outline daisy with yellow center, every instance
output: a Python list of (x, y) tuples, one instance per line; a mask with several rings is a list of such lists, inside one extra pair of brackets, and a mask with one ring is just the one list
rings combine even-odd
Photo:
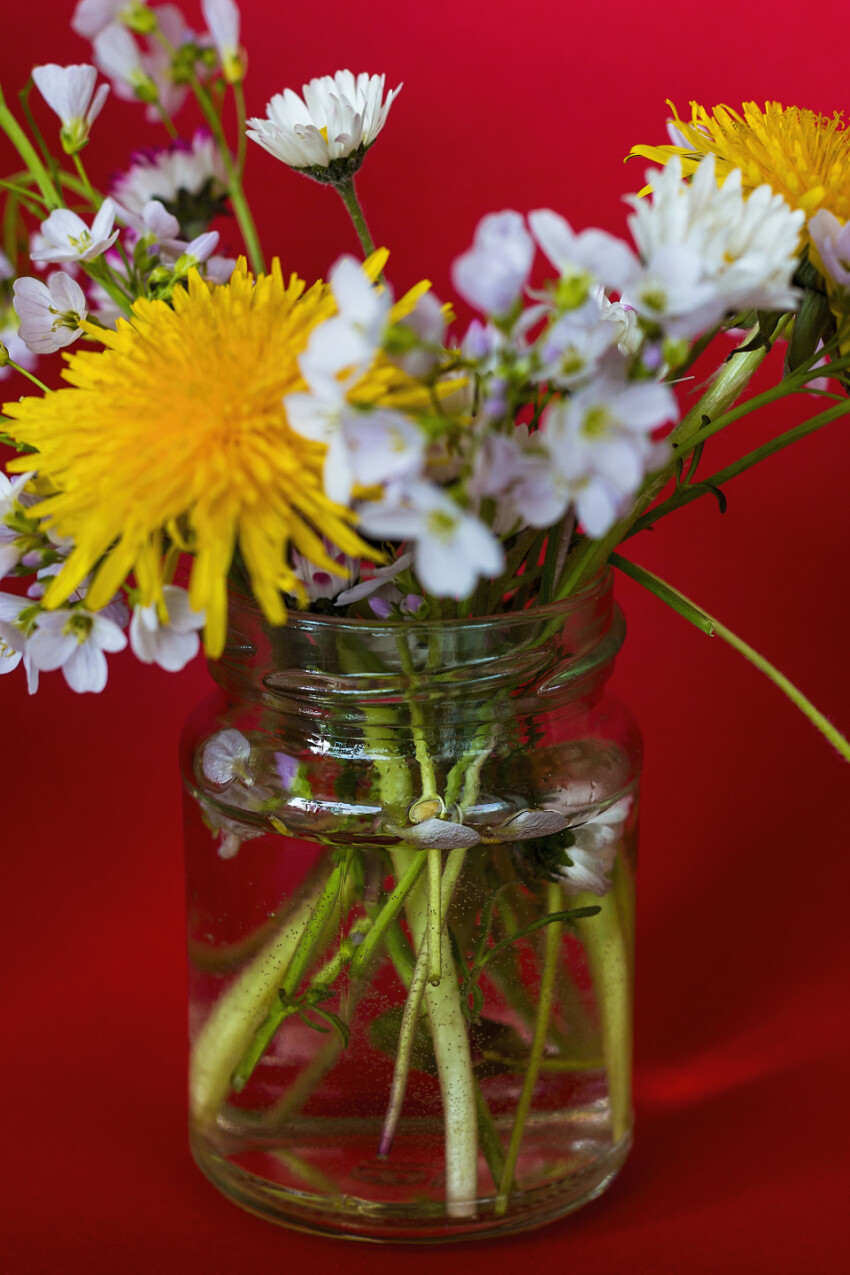
[[(222, 652), (226, 634), (227, 579), (237, 548), (260, 606), (273, 625), (286, 620), (282, 592), (301, 592), (287, 555), (290, 544), (313, 563), (335, 571), (322, 542), (323, 534), (346, 554), (374, 558), (374, 551), (352, 530), (353, 514), (327, 497), (321, 480), (325, 446), (299, 436), (288, 424), (282, 398), (305, 387), (297, 362), (314, 328), (335, 313), (335, 298), (323, 282), (307, 288), (295, 275), (286, 283), (276, 260), (270, 274), (254, 279), (241, 261), (229, 284), (212, 288), (194, 271), (172, 302), (138, 300), (131, 321), (119, 321), (116, 332), (87, 328), (107, 349), (71, 355), (63, 375), (71, 387), (4, 406), (10, 434), (36, 448), (39, 456), (24, 458), (54, 485), (38, 509), (53, 530), (73, 541), (74, 549), (43, 597), (46, 608), (58, 608), (89, 573), (95, 573), (86, 600), (92, 610), (106, 605), (132, 572), (144, 605), (163, 604), (163, 586), (168, 583), (168, 544), (193, 553), (190, 606), (206, 613), (205, 648), (213, 658)], [(379, 358), (356, 387), (358, 396), (377, 404), (410, 401), (411, 379)], [(390, 311), (391, 322), (406, 316), (422, 291), (421, 284)], [(389, 255), (381, 250), (363, 265), (370, 279), (376, 280)]]
[(630, 153), (663, 164), (673, 155), (681, 155), (684, 174), (693, 173), (704, 156), (715, 155), (717, 180), (721, 184), (732, 168), (742, 170), (744, 191), (767, 184), (793, 208), (801, 209), (808, 218), (824, 207), (844, 223), (850, 216), (850, 130), (845, 129), (842, 116), (836, 113), (831, 119), (798, 107), (784, 107), (778, 102), (766, 102), (763, 110), (752, 102), (742, 104), (743, 115), (722, 104), (711, 111), (692, 101), (690, 122), (681, 119), (671, 101), (667, 103), (673, 111), (672, 125), (682, 138), (685, 145), (634, 146)]

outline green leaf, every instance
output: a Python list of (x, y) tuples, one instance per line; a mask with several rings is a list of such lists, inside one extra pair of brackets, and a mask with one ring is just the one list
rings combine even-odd
[(596, 905), (553, 912), (539, 918), (518, 930), (512, 935), (502, 940), (486, 951), (481, 962), (482, 967), (490, 961), (499, 953), (514, 943), (549, 924), (556, 922), (570, 922), (574, 920), (595, 916), (601, 911), (601, 907)]
[(720, 514), (725, 514), (728, 506), (727, 498), (721, 489), (709, 480), (705, 480), (691, 485), (694, 491), (704, 491), (714, 496), (718, 502)]

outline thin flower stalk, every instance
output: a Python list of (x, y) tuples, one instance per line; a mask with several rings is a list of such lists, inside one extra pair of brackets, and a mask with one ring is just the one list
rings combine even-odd
[[(312, 951), (318, 941), (311, 923), (317, 903), (332, 896), (338, 900), (337, 907), (342, 910), (351, 887), (348, 875), (343, 881), (338, 866), (331, 874), (335, 885), (329, 889), (329, 881), (317, 886), (308, 898), (287, 918), (276, 936), (251, 962), (216, 1003), (194, 1043), (190, 1057), (190, 1100), (193, 1117), (201, 1130), (214, 1125), (232, 1086), (232, 1075), (279, 995), (279, 991), (305, 936)], [(299, 956), (298, 962), (303, 968), (306, 963)]]
[(370, 929), (357, 949), (351, 961), (350, 972), (352, 979), (364, 978), (372, 960), (377, 953), (379, 946), (385, 942), (388, 928), (392, 926), (404, 905), (405, 900), (425, 869), (428, 851), (420, 851), (414, 857), (373, 919)]
[[(244, 1088), (284, 1020), (299, 1010), (292, 1001), (317, 952), (322, 950), (322, 938), (337, 927), (342, 915), (351, 855), (349, 851), (346, 861), (335, 867), (311, 911), (311, 915), (279, 985), (276, 998), (255, 1035), (250, 1046), (234, 1069), (231, 1079), (232, 1088), (238, 1093)], [(311, 985), (321, 987), (333, 981), (341, 968), (344, 957), (340, 950), (316, 977)], [(350, 897), (350, 885), (346, 894)]]
[(716, 635), (724, 640), (764, 674), (803, 714), (846, 761), (850, 762), (850, 743), (819, 709), (779, 670), (733, 632), (687, 597), (649, 571), (615, 554), (610, 558), (613, 565), (640, 584), (683, 617), (710, 636)]
[[(502, 1216), (507, 1210), (526, 1122), (530, 1111), (549, 1030), (563, 927), (560, 922), (553, 922), (545, 927), (543, 942), (544, 953), (540, 978), (535, 1025), (524, 1077), (499, 1186), (495, 1207), (496, 1216)], [(547, 908), (550, 913), (559, 911), (562, 906), (562, 891), (558, 883), (551, 883), (547, 888)]]
[(348, 181), (340, 184), (335, 187), (351, 220), (366, 258), (376, 249), (361, 205), (357, 195), (353, 178)]
[(654, 506), (635, 522), (623, 539), (628, 539), (641, 531), (651, 527), (662, 518), (704, 496), (715, 494), (733, 479), (766, 459), (821, 428), (847, 415), (850, 410), (850, 404), (846, 398), (839, 398), (837, 405), (822, 412), (799, 425), (775, 437), (738, 460), (708, 476), (692, 483), (683, 483), (664, 501)]
[(594, 917), (574, 921), (586, 953), (594, 996), (600, 1019), (607, 1084), (612, 1141), (616, 1144), (628, 1135), (631, 1124), (632, 1061), (633, 1039), (632, 1008), (632, 974), (628, 938), (618, 910), (617, 900), (612, 890), (601, 899), (590, 893), (575, 894), (570, 902), (576, 907), (595, 906), (601, 908)]
[[(399, 1061), (408, 1069), (419, 1005), (424, 991), (443, 1098), (446, 1147), (446, 1205), (448, 1216), (461, 1218), (475, 1215), (477, 1194), (477, 1130), (476, 1101), (468, 1037), (456, 980), (451, 944), (446, 933), (442, 934), (442, 957), (445, 973), (437, 987), (427, 984), (428, 947), (425, 909), (415, 896), (408, 900), (408, 918), (419, 953), (417, 967), (421, 964), (422, 974), (418, 977), (415, 969), (402, 1026), (406, 1033), (404, 1047), (399, 1041)], [(406, 1086), (406, 1072), (397, 1065), (388, 1113), (381, 1140), (382, 1154), (388, 1154)], [(441, 890), (441, 912), (445, 919), (466, 855), (466, 850), (457, 849), (448, 853)], [(410, 852), (400, 847), (392, 853), (401, 874)]]

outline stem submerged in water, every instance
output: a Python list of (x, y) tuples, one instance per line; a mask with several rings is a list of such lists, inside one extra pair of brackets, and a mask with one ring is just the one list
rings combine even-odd
[[(428, 965), (428, 896), (421, 883), (408, 897), (407, 914), (418, 955), (405, 1012), (408, 1022), (403, 1021), (396, 1074), (381, 1142), (381, 1154), (388, 1154), (401, 1109), (419, 1005), (424, 991), (444, 1108), (447, 1216), (454, 1218), (475, 1217), (478, 1191), (477, 1098), (466, 1022), (462, 1009), (450, 938), (441, 928), (440, 957), (443, 974), (438, 985), (427, 984), (425, 977)], [(442, 878), (440, 897), (441, 926), (445, 927), (450, 903), (467, 851), (458, 848), (449, 852)], [(401, 845), (392, 852), (398, 876), (402, 876), (412, 851)], [(422, 987), (420, 991), (418, 974), (420, 965)]]
[[(559, 957), (562, 926), (558, 921), (545, 926), (544, 955), (540, 984), (537, 1016), (524, 1080), (518, 1103), (507, 1154), (505, 1160), (495, 1207), (495, 1216), (503, 1216), (507, 1209), (525, 1124), (529, 1113), (546, 1043), (553, 1002), (553, 996)], [(550, 913), (561, 910), (562, 897), (560, 885), (551, 882), (547, 892), (547, 908)]]

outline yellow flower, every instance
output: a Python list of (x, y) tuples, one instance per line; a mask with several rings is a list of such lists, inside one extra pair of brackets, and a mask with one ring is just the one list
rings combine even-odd
[[(52, 482), (55, 491), (38, 506), (52, 528), (73, 540), (75, 549), (44, 595), (47, 608), (59, 607), (87, 574), (95, 572), (86, 600), (93, 609), (104, 606), (132, 572), (144, 605), (161, 601), (167, 574), (162, 552), (169, 543), (194, 554), (190, 586), (191, 607), (207, 612), (205, 647), (213, 658), (221, 653), (226, 635), (226, 582), (237, 548), (257, 600), (272, 624), (286, 620), (281, 591), (297, 594), (300, 586), (287, 560), (289, 543), (313, 562), (334, 571), (320, 540), (324, 534), (350, 556), (376, 556), (352, 529), (353, 514), (327, 497), (321, 484), (325, 445), (308, 441), (290, 429), (282, 403), (284, 395), (306, 388), (296, 362), (314, 328), (336, 311), (332, 293), (322, 282), (309, 288), (294, 275), (286, 284), (276, 260), (270, 274), (253, 279), (241, 261), (228, 285), (210, 287), (195, 271), (173, 298), (173, 308), (163, 301), (136, 301), (131, 321), (119, 321), (117, 332), (88, 327), (107, 349), (73, 354), (63, 375), (72, 387), (4, 406), (11, 435), (36, 447), (40, 455), (21, 457)], [(416, 398), (408, 377), (380, 359), (355, 388), (357, 398), (398, 406)], [(420, 285), (397, 304), (390, 319), (403, 318), (427, 285)], [(363, 267), (376, 280), (388, 256), (385, 250), (374, 254)]]
[(668, 102), (674, 117), (672, 122), (688, 144), (684, 146), (635, 146), (630, 153), (663, 164), (673, 155), (680, 154), (685, 174), (693, 173), (703, 156), (714, 155), (719, 183), (734, 167), (742, 170), (744, 191), (766, 184), (784, 197), (791, 207), (802, 209), (808, 218), (824, 207), (845, 223), (850, 215), (850, 130), (845, 130), (842, 116), (838, 112), (831, 119), (797, 107), (783, 108), (779, 102), (767, 102), (763, 111), (753, 102), (743, 104), (743, 116), (725, 105), (716, 106), (711, 113), (694, 101), (690, 123), (680, 119), (672, 102)]

